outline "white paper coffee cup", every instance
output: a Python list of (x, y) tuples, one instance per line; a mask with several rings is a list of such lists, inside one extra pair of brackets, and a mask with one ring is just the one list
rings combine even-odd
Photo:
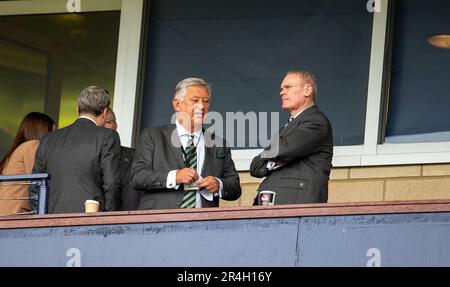
[(98, 201), (92, 200), (86, 200), (84, 204), (85, 206), (85, 212), (88, 213), (93, 212), (97, 212), (99, 211), (100, 203)]

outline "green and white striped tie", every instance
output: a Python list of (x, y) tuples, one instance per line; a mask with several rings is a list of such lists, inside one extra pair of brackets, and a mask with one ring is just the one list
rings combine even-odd
[[(193, 138), (194, 140), (194, 135), (188, 135), (189, 137), (185, 151), (185, 165), (187, 168), (191, 168), (195, 170), (196, 170), (197, 164), (197, 157), (196, 148), (194, 145)], [(193, 191), (186, 191), (182, 200), (181, 208), (195, 208), (196, 198), (196, 192), (195, 190)]]

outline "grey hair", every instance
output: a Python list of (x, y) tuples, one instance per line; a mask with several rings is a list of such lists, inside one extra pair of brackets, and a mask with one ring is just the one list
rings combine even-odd
[(312, 97), (313, 103), (316, 99), (318, 89), (317, 87), (316, 80), (315, 76), (311, 73), (307, 71), (299, 71), (293, 70), (295, 71), (290, 71), (286, 73), (286, 75), (293, 74), (295, 74), (303, 79), (306, 84), (310, 84), (311, 85), (313, 90), (312, 93)]
[(193, 86), (200, 86), (206, 88), (209, 96), (211, 97), (211, 88), (209, 84), (204, 80), (200, 78), (186, 78), (179, 82), (176, 86), (174, 94), (174, 99), (176, 99), (180, 101), (183, 101), (186, 93), (187, 88)]
[(94, 86), (89, 86), (81, 91), (78, 97), (78, 109), (79, 113), (88, 113), (93, 115), (98, 116), (103, 112), (105, 108), (109, 107), (111, 102), (111, 98), (107, 90), (100, 87)]

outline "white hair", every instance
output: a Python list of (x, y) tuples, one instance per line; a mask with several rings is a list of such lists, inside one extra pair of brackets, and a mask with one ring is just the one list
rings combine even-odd
[(209, 96), (211, 97), (211, 89), (209, 84), (204, 80), (200, 78), (186, 78), (179, 82), (176, 86), (174, 95), (174, 99), (178, 99), (179, 101), (183, 101), (186, 94), (186, 91), (188, 87), (195, 86), (200, 86), (206, 88), (207, 91)]

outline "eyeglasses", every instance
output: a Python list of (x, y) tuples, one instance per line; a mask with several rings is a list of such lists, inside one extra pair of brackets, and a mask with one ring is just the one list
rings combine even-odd
[(105, 120), (105, 124), (110, 124), (117, 123), (116, 120)]

